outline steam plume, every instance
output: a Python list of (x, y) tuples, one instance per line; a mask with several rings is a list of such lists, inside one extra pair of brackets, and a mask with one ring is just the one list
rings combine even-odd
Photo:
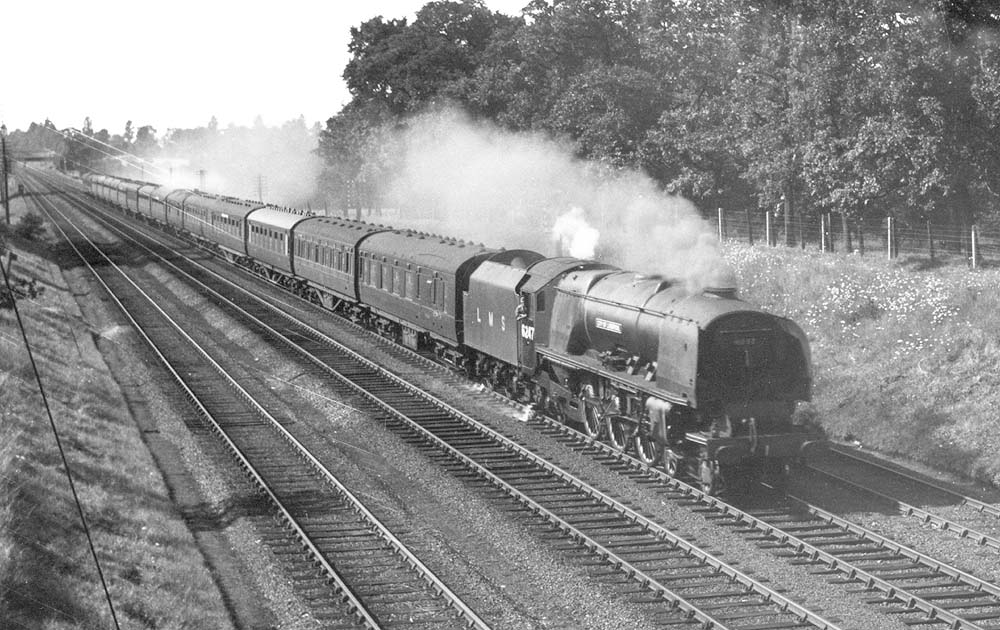
[(563, 254), (577, 258), (590, 259), (594, 257), (600, 234), (598, 230), (590, 225), (585, 218), (583, 209), (579, 207), (573, 207), (566, 213), (556, 218), (552, 231), (552, 240), (556, 242), (558, 246), (557, 254)]
[(400, 220), (393, 223), (481, 242), (489, 246), (534, 249), (549, 256), (558, 254), (591, 257), (632, 270), (680, 279), (693, 291), (701, 289), (726, 269), (715, 234), (689, 201), (663, 193), (649, 177), (639, 172), (618, 170), (574, 158), (571, 145), (537, 133), (509, 133), (489, 124), (477, 123), (452, 109), (444, 109), (416, 117), (395, 141), (394, 153), (399, 156), (398, 168), (384, 191), (389, 207), (400, 208)]

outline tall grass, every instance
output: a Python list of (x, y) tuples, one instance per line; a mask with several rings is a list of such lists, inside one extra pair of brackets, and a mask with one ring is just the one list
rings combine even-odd
[[(18, 475), (15, 469), (17, 458), (20, 430), (12, 420), (14, 409), (13, 401), (18, 395), (19, 379), (16, 373), (19, 366), (21, 357), (14, 347), (9, 335), (5, 334), (7, 329), (0, 325), (0, 389), (0, 580), (17, 580), (14, 568), (17, 545), (14, 534), (13, 526), (18, 479)], [(7, 599), (0, 597), (0, 619), (7, 619)], [(0, 324), (6, 322), (0, 314)]]
[(891, 262), (870, 258), (782, 249), (756, 248), (734, 244), (726, 252), (739, 277), (743, 298), (795, 320), (806, 330), (812, 345), (815, 376), (813, 411), (831, 437), (859, 442), (863, 445), (1000, 485), (1000, 420), (993, 411), (1000, 402), (1000, 296), (995, 288), (1000, 282), (998, 270), (971, 270), (961, 266), (927, 268), (926, 261), (913, 259)]

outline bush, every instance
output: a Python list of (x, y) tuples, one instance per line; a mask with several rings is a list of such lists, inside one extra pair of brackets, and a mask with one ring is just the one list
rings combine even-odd
[(20, 218), (13, 230), (15, 235), (26, 240), (39, 240), (45, 233), (44, 220), (38, 214), (32, 213), (27, 213)]

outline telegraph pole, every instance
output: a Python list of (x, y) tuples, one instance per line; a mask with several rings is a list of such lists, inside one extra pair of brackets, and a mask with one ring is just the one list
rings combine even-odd
[(6, 225), (10, 226), (10, 209), (9, 205), (8, 174), (8, 166), (6, 148), (7, 129), (5, 124), (0, 124), (0, 162), (2, 162), (2, 186), (0, 186), (0, 192), (2, 196), (5, 214)]
[(256, 187), (257, 189), (257, 200), (263, 203), (263, 198), (267, 182), (265, 177), (260, 173), (257, 177)]

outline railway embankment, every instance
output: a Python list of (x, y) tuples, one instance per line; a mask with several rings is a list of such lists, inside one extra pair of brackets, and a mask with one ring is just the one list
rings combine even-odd
[(982, 483), (1000, 487), (1000, 420), (995, 411), (1000, 403), (1000, 307), (1000, 270), (993, 268), (973, 270), (961, 264), (942, 265), (923, 258), (906, 258), (891, 262), (876, 257), (727, 245), (727, 256), (736, 269), (744, 299), (795, 320), (804, 328), (812, 345), (815, 386), (813, 400), (803, 411), (824, 427), (830, 437), (941, 470), (971, 477)]
[[(17, 259), (11, 265), (18, 277), (34, 279), (42, 293), (17, 303), (63, 449), (115, 607), (115, 614), (122, 627), (148, 627), (231, 628), (233, 615), (218, 592), (219, 562), (207, 562), (204, 547), (213, 543), (188, 527), (182, 503), (195, 501), (203, 509), (211, 503), (211, 497), (196, 500), (197, 491), (178, 492), (176, 483), (168, 484), (160, 462), (147, 447), (151, 440), (168, 440), (167, 432), (135, 423), (130, 411), (132, 404), (105, 357), (108, 348), (126, 341), (131, 332), (99, 314), (101, 302), (76, 275), (86, 273), (83, 269), (61, 269), (51, 257), (53, 241), (50, 236), (39, 242), (8, 242)], [(4, 627), (47, 627), (70, 628), (113, 627), (102, 585), (76, 507), (60, 453), (13, 310), (0, 309), (0, 584), (0, 618)], [(12, 200), (12, 214), (15, 222), (30, 208), (22, 197)]]

